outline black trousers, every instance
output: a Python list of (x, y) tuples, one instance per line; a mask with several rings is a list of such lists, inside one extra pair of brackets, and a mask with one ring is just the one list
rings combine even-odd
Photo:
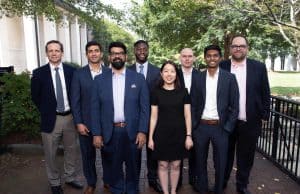
[(255, 127), (248, 122), (238, 121), (235, 129), (229, 137), (228, 152), (227, 159), (227, 163), (225, 173), (225, 185), (230, 177), (233, 166), (235, 154), (236, 154), (236, 163), (237, 167), (236, 178), (236, 188), (246, 188), (249, 182), (249, 176), (253, 165), (256, 147), (257, 141), (261, 130), (259, 126)]
[(213, 151), (213, 158), (215, 170), (215, 189), (214, 194), (223, 194), (223, 188), (224, 175), (226, 164), (227, 151), (228, 139), (228, 133), (218, 125), (214, 125), (200, 124), (198, 128), (193, 132), (194, 138), (194, 144), (196, 159), (196, 163), (197, 165), (196, 170), (196, 174), (197, 178), (195, 183), (195, 187), (201, 192), (208, 192), (208, 180), (207, 167), (207, 163), (209, 148), (210, 143), (212, 143)]

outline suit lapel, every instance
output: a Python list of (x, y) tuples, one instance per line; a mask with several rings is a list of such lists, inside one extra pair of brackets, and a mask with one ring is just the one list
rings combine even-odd
[(110, 99), (111, 104), (112, 116), (112, 122), (114, 118), (114, 111), (113, 96), (113, 91), (112, 78), (113, 74), (112, 76), (112, 72), (111, 70), (107, 72), (108, 73), (104, 75), (106, 79), (103, 80), (106, 80), (105, 86), (104, 88), (108, 91), (104, 92), (108, 95), (107, 98)]
[(201, 83), (203, 83), (202, 87), (201, 88), (203, 96), (203, 102), (206, 102), (206, 81), (207, 71), (206, 71), (202, 74), (205, 76), (201, 76)]
[(125, 107), (127, 103), (126, 104), (127, 100), (127, 99), (130, 94), (129, 95), (131, 83), (131, 79), (130, 79), (132, 75), (131, 76), (131, 72), (127, 69), (126, 68), (125, 79), (125, 89), (124, 94), (125, 92), (124, 103), (124, 112), (126, 111), (126, 107)]
[(225, 84), (224, 75), (223, 77), (223, 72), (219, 67), (219, 73), (217, 87), (217, 102), (219, 98), (221, 93), (223, 93), (221, 91), (223, 87), (222, 86), (224, 82)]
[(92, 75), (90, 70), (89, 65), (86, 65), (84, 68), (84, 72), (85, 76), (83, 76), (89, 79), (87, 80), (91, 80), (89, 81), (93, 80)]
[(45, 76), (48, 78), (46, 79), (50, 87), (50, 91), (49, 91), (51, 96), (55, 96), (54, 97), (56, 101), (56, 98), (54, 88), (53, 81), (51, 73), (51, 69), (50, 64), (47, 64), (48, 68), (46, 68)]

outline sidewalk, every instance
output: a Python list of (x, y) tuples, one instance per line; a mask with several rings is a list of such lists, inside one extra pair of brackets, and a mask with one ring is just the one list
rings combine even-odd
[[(52, 194), (48, 185), (45, 169), (45, 162), (41, 149), (26, 148), (26, 150), (30, 149), (33, 152), (19, 153), (17, 149), (11, 153), (7, 153), (0, 155), (0, 194)], [(256, 158), (250, 179), (249, 190), (254, 194), (300, 194), (300, 186), (266, 159), (260, 154), (256, 152)], [(145, 194), (156, 194), (156, 192), (148, 187), (146, 176), (145, 158), (145, 154), (143, 151), (143, 159), (141, 176), (140, 181), (140, 193)], [(188, 169), (187, 162), (185, 160), (184, 171), (184, 176), (183, 185), (177, 194), (196, 194), (188, 183), (187, 178)], [(99, 158), (97, 162), (97, 166), (99, 174), (99, 181), (98, 181), (96, 194), (108, 194), (109, 192), (103, 190), (101, 178), (101, 162)], [(234, 174), (234, 170), (225, 194), (235, 194)], [(66, 185), (63, 185), (64, 193), (67, 194), (82, 194), (83, 190), (75, 190)], [(81, 172), (81, 165), (80, 152), (78, 155), (77, 169), (79, 181), (80, 180), (85, 183), (84, 178)], [(212, 186), (213, 176), (214, 176), (213, 163), (210, 156), (208, 163), (209, 165), (208, 170), (210, 178), (210, 183)], [(62, 164), (62, 155), (60, 152), (59, 157), (59, 163)]]

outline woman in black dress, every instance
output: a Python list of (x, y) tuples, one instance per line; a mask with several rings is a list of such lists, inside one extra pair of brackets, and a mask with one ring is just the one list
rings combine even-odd
[(169, 194), (169, 181), (168, 170), (170, 166), (170, 176), (171, 194), (176, 194), (176, 189), (180, 172), (180, 163), (183, 158), (187, 157), (188, 150), (194, 145), (191, 136), (191, 123), (190, 100), (187, 90), (183, 87), (180, 87), (180, 82), (178, 76), (178, 71), (174, 62), (170, 61), (166, 61), (162, 66), (160, 70), (161, 74), (160, 80), (157, 88), (152, 91), (151, 98), (151, 111), (150, 126), (148, 147), (153, 150), (153, 158), (158, 160), (158, 174), (164, 194)]

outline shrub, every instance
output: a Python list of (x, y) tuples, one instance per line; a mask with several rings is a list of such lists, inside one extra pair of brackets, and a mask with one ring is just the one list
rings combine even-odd
[(1, 123), (0, 138), (10, 133), (16, 132), (20, 132), (24, 133), (29, 137), (34, 137), (39, 135), (39, 121), (40, 123), (39, 113), (36, 108), (31, 99), (30, 90), (30, 76), (29, 72), (24, 72), (18, 75), (11, 73), (7, 73), (0, 77), (0, 96), (2, 108), (1, 113)]

